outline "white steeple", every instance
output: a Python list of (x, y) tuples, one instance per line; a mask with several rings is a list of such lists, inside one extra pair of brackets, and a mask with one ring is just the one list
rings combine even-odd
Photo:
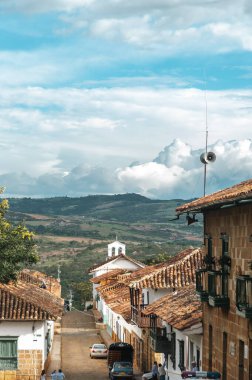
[(109, 258), (115, 256), (117, 256), (121, 254), (125, 255), (126, 253), (126, 245), (117, 240), (117, 236), (116, 235), (116, 240), (112, 243), (108, 244), (108, 256)]

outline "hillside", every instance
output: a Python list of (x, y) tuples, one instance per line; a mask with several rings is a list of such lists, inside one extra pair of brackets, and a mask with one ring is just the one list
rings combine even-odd
[(33, 214), (38, 214), (70, 216), (82, 215), (88, 218), (92, 217), (98, 219), (114, 220), (126, 222), (166, 222), (168, 217), (173, 217), (175, 213), (175, 208), (184, 202), (181, 200), (172, 200), (166, 201), (152, 200), (137, 194), (122, 194), (117, 195), (95, 195), (77, 198), (61, 197), (39, 199), (27, 198), (13, 198), (9, 199), (10, 205), (12, 211)]
[(196, 215), (200, 222), (188, 226), (185, 217), (175, 220), (175, 208), (185, 202), (179, 199), (162, 201), (158, 200), (152, 200), (136, 194), (126, 194), (122, 195), (100, 195), (77, 198), (62, 197), (41, 199), (23, 198), (24, 199), (13, 198), (9, 199), (10, 209), (8, 216), (13, 223), (23, 223), (34, 232), (41, 260), (37, 268), (57, 277), (57, 269), (60, 264), (63, 292), (65, 297), (73, 282), (86, 281), (88, 277), (88, 269), (93, 265), (105, 260), (107, 255), (107, 245), (117, 237), (127, 245), (127, 254), (141, 261), (148, 263), (154, 260), (171, 256), (188, 246), (198, 246), (202, 244), (202, 227), (201, 216)]

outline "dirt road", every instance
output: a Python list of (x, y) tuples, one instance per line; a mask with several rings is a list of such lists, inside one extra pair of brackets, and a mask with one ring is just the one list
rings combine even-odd
[(89, 346), (100, 341), (100, 337), (95, 327), (94, 319), (92, 313), (73, 311), (67, 313), (62, 319), (62, 369), (65, 374), (67, 380), (108, 380), (108, 374), (106, 360), (102, 359), (90, 359), (89, 354)]

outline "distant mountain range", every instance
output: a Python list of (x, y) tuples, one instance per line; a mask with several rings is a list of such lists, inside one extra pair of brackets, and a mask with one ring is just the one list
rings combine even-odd
[(129, 194), (109, 195), (92, 195), (84, 197), (75, 198), (65, 197), (41, 198), (37, 199), (29, 198), (9, 198), (10, 212), (33, 214), (39, 214), (53, 216), (81, 216), (95, 219), (131, 223), (141, 222), (164, 223), (174, 217), (176, 207), (186, 202), (180, 199), (170, 200), (152, 200), (146, 197), (133, 193)]

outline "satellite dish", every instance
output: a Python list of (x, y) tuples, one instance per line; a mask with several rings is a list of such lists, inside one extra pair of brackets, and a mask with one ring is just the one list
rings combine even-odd
[(215, 162), (216, 158), (216, 157), (215, 153), (211, 152), (206, 152), (208, 153), (202, 153), (200, 156), (200, 160), (203, 164), (207, 164), (213, 162)]

